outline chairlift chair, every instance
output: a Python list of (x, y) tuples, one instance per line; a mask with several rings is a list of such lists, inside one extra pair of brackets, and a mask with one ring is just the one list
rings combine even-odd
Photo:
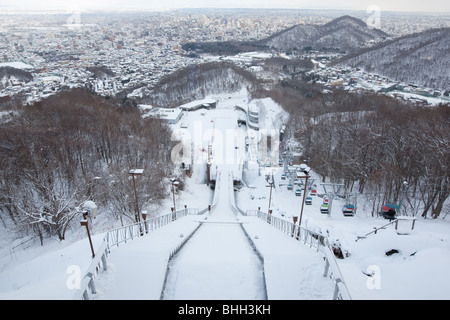
[(355, 205), (353, 204), (346, 204), (345, 206), (344, 204), (342, 211), (344, 216), (354, 216), (356, 212), (355, 209)]
[(382, 215), (385, 219), (394, 220), (397, 213), (396, 210), (400, 209), (400, 206), (394, 203), (386, 203), (386, 204), (382, 206), (381, 210)]

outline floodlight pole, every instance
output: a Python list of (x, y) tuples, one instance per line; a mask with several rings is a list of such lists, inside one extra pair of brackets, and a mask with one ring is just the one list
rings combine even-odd
[(306, 172), (305, 181), (305, 185), (303, 197), (302, 203), (300, 216), (299, 219), (299, 227), (300, 229), (302, 219), (303, 211), (304, 208), (305, 198), (307, 190), (307, 184), (309, 176), (309, 173)]
[(175, 178), (171, 180), (172, 186), (173, 202), (173, 206), (174, 212), (176, 212), (176, 208), (175, 193), (175, 185), (178, 185), (179, 184), (179, 180)]

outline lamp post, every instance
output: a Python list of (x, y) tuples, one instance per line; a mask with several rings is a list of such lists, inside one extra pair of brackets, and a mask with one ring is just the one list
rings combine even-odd
[(170, 180), (172, 184), (173, 203), (173, 208), (175, 213), (176, 212), (176, 208), (175, 193), (175, 186), (178, 186), (179, 184), (179, 180), (176, 178), (174, 178)]
[(303, 197), (301, 209), (299, 220), (299, 227), (300, 229), (301, 223), (305, 199), (305, 194), (306, 196), (308, 178), (310, 177), (309, 175), (310, 167), (309, 167), (305, 165), (303, 168), (303, 173), (306, 175), (303, 177), (299, 177), (301, 178), (305, 178), (305, 185)]
[(145, 232), (148, 233), (148, 226), (146, 220), (148, 212), (145, 210), (143, 211), (142, 212), (142, 218), (143, 216), (144, 224)]
[(92, 258), (96, 257), (95, 256), (94, 250), (93, 246), (89, 229), (87, 215), (88, 217), (88, 212), (86, 211), (84, 212), (83, 213), (83, 218), (80, 222), (81, 226), (85, 226), (86, 228), (89, 241), (92, 254)]
[(131, 174), (133, 182), (133, 185), (135, 197), (135, 207), (136, 213), (135, 218), (136, 222), (140, 222), (140, 215), (138, 201), (137, 193), (136, 189), (135, 178), (136, 175), (142, 175), (143, 173), (143, 169), (131, 169), (129, 172), (129, 174)]
[(272, 190), (274, 183), (273, 179), (268, 176), (266, 179), (266, 180), (269, 184), (270, 189), (269, 202), (268, 209), (268, 213), (270, 212), (271, 204)]

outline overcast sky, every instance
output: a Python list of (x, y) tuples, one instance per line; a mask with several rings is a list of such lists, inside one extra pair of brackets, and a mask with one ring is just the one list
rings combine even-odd
[(365, 10), (371, 6), (377, 6), (382, 11), (420, 11), (443, 12), (450, 12), (450, 1), (446, 0), (347, 0), (340, 1), (336, 0), (226, 0), (122, 0), (13, 0), (0, 0), (0, 8), (39, 9), (63, 9), (72, 10), (77, 7), (82, 10), (97, 9), (137, 9), (141, 8), (150, 9), (198, 8), (257, 8), (310, 9), (342, 9)]

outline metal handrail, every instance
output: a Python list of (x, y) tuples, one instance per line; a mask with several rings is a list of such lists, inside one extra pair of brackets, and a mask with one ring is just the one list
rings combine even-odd
[(249, 210), (246, 215), (254, 215), (276, 228), (297, 240), (316, 248), (324, 253), (325, 264), (324, 277), (330, 276), (335, 285), (333, 297), (334, 300), (351, 300), (351, 296), (345, 283), (334, 254), (330, 248), (330, 245), (327, 237), (303, 227), (300, 227), (292, 222), (268, 214), (264, 212)]
[(108, 253), (107, 243), (104, 239), (101, 245), (87, 270), (86, 274), (81, 282), (80, 287), (75, 293), (72, 300), (89, 300), (89, 292), (92, 294), (96, 294), (96, 290), (94, 281), (94, 277), (97, 276), (100, 270), (107, 271), (107, 264), (106, 260)]
[(335, 289), (333, 297), (334, 300), (351, 300), (351, 297), (347, 287), (344, 282), (343, 277), (338, 265), (335, 257), (331, 250), (328, 246), (324, 246), (323, 250), (325, 257), (326, 264), (323, 276), (327, 277), (330, 270), (330, 278), (334, 279), (335, 285)]
[(363, 236), (358, 236), (356, 240), (354, 241), (356, 242), (361, 239), (365, 239), (368, 236), (372, 234), (376, 234), (378, 231), (379, 230), (384, 229), (388, 226), (392, 224), (397, 223), (398, 219), (395, 219), (380, 227), (374, 228), (374, 230), (368, 233)]
[(318, 250), (322, 247), (328, 244), (327, 238), (321, 234), (315, 232), (303, 227), (300, 227), (292, 222), (273, 216), (261, 211), (257, 211), (256, 216), (264, 221), (265, 221), (281, 231), (293, 237), (297, 240), (302, 241), (306, 244), (309, 243), (310, 247), (314, 247)]
[(182, 217), (192, 214), (198, 214), (198, 209), (183, 209), (172, 213), (167, 214), (125, 226), (113, 229), (107, 232), (96, 254), (86, 272), (85, 276), (81, 282), (80, 287), (75, 293), (73, 297), (74, 300), (88, 300), (92, 294), (96, 294), (96, 290), (94, 280), (101, 270), (106, 271), (107, 269), (107, 264), (106, 259), (113, 246), (119, 246), (119, 244), (124, 243), (137, 237), (143, 236), (149, 232), (164, 226)]

